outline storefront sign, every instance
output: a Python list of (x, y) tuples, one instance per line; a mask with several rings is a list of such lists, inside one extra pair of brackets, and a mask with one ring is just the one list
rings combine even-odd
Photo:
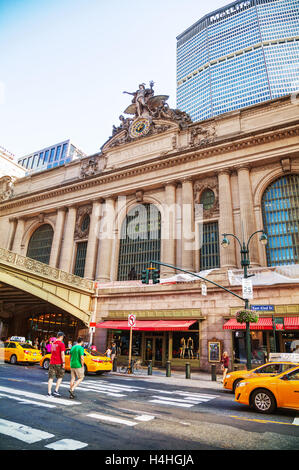
[(250, 305), (250, 309), (256, 311), (274, 311), (274, 305)]
[(273, 318), (273, 322), (275, 326), (275, 329), (279, 331), (285, 330), (284, 329), (284, 318), (282, 317), (278, 318)]
[(251, 279), (243, 278), (242, 281), (242, 295), (244, 299), (253, 299), (253, 290), (252, 283)]

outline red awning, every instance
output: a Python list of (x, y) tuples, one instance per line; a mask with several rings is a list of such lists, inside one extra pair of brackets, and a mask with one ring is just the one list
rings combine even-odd
[[(259, 318), (258, 322), (256, 323), (250, 323), (250, 329), (253, 330), (271, 330), (273, 329), (272, 322), (272, 318)], [(232, 318), (223, 325), (223, 329), (238, 330), (245, 330), (246, 328), (246, 323), (238, 323), (236, 319)]]
[[(194, 324), (198, 320), (151, 320), (153, 321), (145, 320), (136, 320), (136, 327), (132, 327), (134, 331), (188, 331), (189, 327)], [(105, 321), (97, 324), (96, 327), (98, 328), (113, 329), (126, 330), (130, 330), (127, 320), (117, 321), (119, 320), (112, 320), (110, 321)]]
[(299, 317), (285, 317), (284, 320), (284, 326), (285, 330), (292, 330), (299, 329)]

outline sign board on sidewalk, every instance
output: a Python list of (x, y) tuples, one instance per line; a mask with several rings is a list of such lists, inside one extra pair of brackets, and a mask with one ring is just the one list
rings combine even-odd
[(297, 363), (299, 364), (299, 354), (295, 353), (270, 353), (269, 358), (269, 360), (270, 362), (275, 361), (288, 361), (292, 362)]
[(136, 325), (136, 315), (132, 314), (129, 314), (128, 317), (128, 326), (131, 327), (135, 327)]
[(242, 281), (242, 295), (244, 299), (253, 299), (253, 290), (252, 283), (251, 279), (243, 278)]

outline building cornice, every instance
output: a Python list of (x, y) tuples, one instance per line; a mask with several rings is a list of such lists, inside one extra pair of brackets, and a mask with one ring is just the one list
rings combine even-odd
[[(223, 154), (241, 151), (252, 147), (261, 145), (292, 137), (299, 136), (299, 120), (289, 123), (287, 128), (284, 124), (253, 132), (224, 139), (216, 139), (203, 147), (182, 147), (163, 154), (145, 162), (136, 163), (125, 166), (120, 169), (114, 169), (108, 170), (96, 176), (87, 177), (83, 180), (68, 182), (56, 186), (51, 189), (45, 189), (37, 191), (29, 195), (21, 195), (0, 204), (1, 211), (19, 208), (30, 203), (52, 198), (56, 198), (62, 195), (69, 194), (97, 186), (115, 182), (123, 179), (137, 176), (159, 170)], [(214, 171), (222, 170), (221, 166)], [(184, 175), (186, 177), (193, 175)], [(169, 181), (169, 175), (166, 180)]]

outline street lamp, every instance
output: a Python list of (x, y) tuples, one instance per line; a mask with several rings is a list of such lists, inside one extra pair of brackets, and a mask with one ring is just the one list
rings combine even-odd
[[(247, 270), (250, 265), (249, 252), (249, 244), (253, 236), (257, 233), (261, 233), (260, 239), (259, 239), (262, 244), (265, 245), (267, 244), (267, 236), (264, 230), (258, 230), (251, 234), (246, 244), (244, 240), (243, 240), (242, 244), (238, 237), (233, 234), (228, 233), (222, 234), (223, 238), (221, 245), (223, 248), (227, 248), (229, 246), (230, 242), (228, 238), (226, 238), (230, 236), (234, 238), (238, 241), (240, 247), (241, 259), (241, 265), (243, 269), (244, 273), (244, 280), (254, 275), (254, 274), (249, 275)], [(250, 329), (250, 323), (246, 321), (246, 341), (247, 363), (247, 369), (250, 370), (251, 368), (251, 352)], [(249, 299), (243, 299), (245, 302), (245, 309), (249, 309)]]

